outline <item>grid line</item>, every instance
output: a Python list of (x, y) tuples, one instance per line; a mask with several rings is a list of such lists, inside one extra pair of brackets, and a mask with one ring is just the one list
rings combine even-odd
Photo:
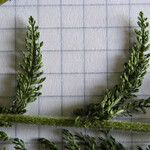
[[(139, 141), (141, 142), (137, 141), (134, 141), (135, 144), (139, 144), (140, 142), (140, 144), (149, 143), (149, 141)], [(34, 142), (23, 142), (26, 144), (37, 144), (39, 143), (32, 141)], [(129, 141), (121, 141), (121, 143), (126, 144), (131, 144), (131, 142)], [(8, 144), (12, 144), (9, 142), (4, 142), (6, 143), (2, 143), (2, 144), (7, 145)], [(57, 144), (62, 144), (59, 142), (57, 142)], [(1, 141), (0, 143), (1, 144)]]
[[(43, 53), (49, 52), (52, 53), (61, 52), (61, 50), (57, 49), (43, 49)], [(80, 52), (84, 50), (82, 49), (73, 49), (75, 50), (71, 49), (62, 49), (64, 53), (65, 52)], [(86, 52), (100, 52), (105, 51), (107, 50), (105, 49), (85, 49)], [(115, 52), (120, 51), (127, 51), (130, 49), (108, 49), (107, 51), (117, 51)], [(0, 50), (0, 53), (14, 53), (14, 50)], [(18, 53), (20, 53), (19, 50)]]
[(108, 0), (106, 0), (106, 48), (107, 52), (106, 50), (106, 55), (107, 63), (106, 61), (107, 65), (106, 67), (107, 67), (106, 71), (107, 69), (107, 90), (108, 88), (108, 79), (109, 81), (108, 77), (109, 79), (108, 74), (108, 70), (109, 72), (108, 67), (108, 62), (109, 64), (108, 60), (109, 62), (108, 57), (108, 27), (107, 29), (108, 25)]
[[(37, 7), (36, 5), (37, 9), (37, 24), (39, 27), (39, 0), (37, 0)], [(39, 97), (37, 98), (38, 104), (38, 113), (37, 111), (39, 117), (40, 113), (40, 105), (41, 105)], [(40, 125), (37, 126), (38, 130), (38, 140), (40, 138), (41, 132), (40, 133), (41, 129)], [(38, 149), (40, 150), (40, 143), (38, 143)], [(38, 42), (40, 42), (39, 40)]]
[[(17, 68), (17, 63), (16, 50), (16, 41), (17, 43), (16, 39), (17, 41), (16, 36), (16, 28), (15, 30), (15, 47), (14, 45), (15, 51), (15, 71)], [(14, 1), (15, 5), (15, 18), (14, 16), (15, 22), (14, 20), (15, 24), (15, 29), (16, 27), (16, 18), (17, 20), (16, 15), (16, 8), (17, 10), (16, 5), (16, 0)], [(15, 124), (15, 138), (17, 138), (17, 124)], [(16, 75), (15, 78), (16, 79), (17, 79)], [(17, 84), (16, 81), (15, 84)]]
[[(62, 95), (64, 96), (58, 95), (45, 95), (39, 96), (39, 98), (43, 98), (48, 97), (48, 98), (55, 97), (84, 97), (84, 93), (83, 95)], [(85, 95), (85, 97), (93, 97), (91, 96), (96, 97), (103, 96), (103, 94), (95, 95), (91, 94), (93, 95), (88, 94), (90, 95)], [(144, 97), (149, 97), (150, 95), (150, 94), (137, 94), (137, 96)], [(2, 98), (11, 98), (14, 96), (0, 96), (0, 100)]]
[[(97, 27), (95, 26), (96, 27), (92, 26), (87, 27), (89, 26), (84, 26), (84, 29), (122, 29), (126, 28), (129, 29), (127, 28), (133, 29), (139, 27), (137, 26), (124, 26), (126, 25), (122, 26), (114, 26), (110, 25), (112, 26), (107, 25), (107, 27), (105, 26), (101, 26)], [(72, 29), (76, 30), (80, 30), (81, 28), (81, 31), (83, 27), (82, 26), (76, 27), (65, 27), (61, 26), (63, 27), (39, 27), (40, 30), (55, 30), (59, 29), (66, 30), (74, 30)], [(23, 27), (9, 28), (11, 27), (7, 28), (0, 28), (0, 32), (2, 30), (13, 30), (15, 29), (18, 30), (16, 29), (21, 30), (25, 30), (27, 29)]]
[[(61, 42), (60, 46), (61, 54), (61, 59), (60, 57), (61, 61), (61, 69), (60, 67), (61, 71), (61, 116), (65, 115), (63, 113), (63, 47), (62, 49), (63, 45), (63, 41), (62, 30), (62, 0), (60, 0), (60, 44)], [(61, 146), (63, 150), (63, 144), (64, 146), (63, 141), (63, 136), (61, 139)], [(61, 136), (63, 134), (61, 131)]]
[[(130, 37), (131, 37), (130, 27), (131, 25), (131, 1), (129, 0), (129, 47), (131, 43)], [(131, 148), (130, 146), (131, 150), (133, 149), (133, 148), (134, 143), (133, 145), (134, 142), (132, 130), (130, 134), (131, 136)], [(133, 121), (133, 119), (131, 115), (130, 120), (132, 123)], [(130, 50), (130, 47), (129, 48)]]
[(83, 79), (84, 89), (84, 107), (86, 105), (85, 96), (85, 88), (86, 84), (85, 81), (86, 77), (85, 76), (86, 69), (85, 58), (86, 60), (85, 55), (86, 54), (85, 47), (85, 0), (83, 0), (83, 11), (82, 9), (83, 13), (82, 16), (83, 14), (83, 19), (82, 17), (83, 21), (83, 29), (82, 27), (83, 33), (83, 54), (84, 52), (83, 61), (83, 69), (84, 75), (83, 77), (84, 81)]
[[(30, 4), (32, 5), (15, 5), (17, 6), (13, 5), (3, 5), (0, 7), (35, 7), (38, 5), (34, 4), (36, 5)], [(130, 4), (126, 3), (128, 4), (123, 3), (125, 4), (121, 3), (111, 3), (113, 4), (108, 3), (107, 5), (110, 6), (127, 6)], [(59, 4), (54, 4), (50, 5), (50, 4), (43, 5), (39, 4), (39, 7), (58, 7), (61, 5)], [(131, 3), (132, 6), (139, 6), (137, 5), (149, 6), (150, 4), (150, 3)], [(62, 4), (62, 6), (66, 7), (77, 6), (84, 6), (81, 4)], [(107, 4), (85, 4), (85, 6), (104, 6)]]

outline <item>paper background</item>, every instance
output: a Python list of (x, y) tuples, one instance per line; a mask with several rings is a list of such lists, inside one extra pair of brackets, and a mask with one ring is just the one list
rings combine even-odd
[[(107, 87), (110, 88), (118, 82), (119, 76), (123, 68), (123, 63), (127, 60), (128, 56), (130, 39), (129, 37), (134, 26), (136, 28), (137, 16), (140, 10), (143, 10), (146, 16), (150, 19), (150, 0), (67, 0), (12, 0), (1, 6), (0, 7), (0, 96), (0, 103), (4, 105), (9, 104), (9, 99), (14, 93), (15, 72), (17, 65), (16, 53), (20, 50), (24, 48), (24, 43), (25, 29), (29, 16), (32, 15), (37, 21), (40, 28), (41, 38), (44, 42), (43, 52), (44, 70), (44, 74), (47, 78), (42, 91), (43, 95), (35, 102), (29, 105), (27, 114), (33, 115), (66, 116), (70, 116), (75, 108), (81, 107), (96, 99), (101, 96)], [(22, 138), (25, 142), (28, 149), (33, 150), (41, 149), (39, 144), (37, 144), (36, 139), (40, 137), (44, 137), (50, 139), (59, 143), (60, 149), (62, 149), (62, 136), (61, 129), (44, 126), (36, 126), (17, 124), (10, 128), (3, 128), (2, 130), (6, 131), (9, 136)], [(118, 140), (124, 143), (128, 149), (133, 150), (136, 145), (144, 145), (150, 142), (150, 133), (137, 133), (117, 132), (112, 134), (114, 134)], [(150, 73), (148, 72), (139, 93), (138, 92), (139, 97), (148, 97), (150, 92)], [(145, 115), (138, 115), (131, 118), (125, 118), (126, 120), (133, 121), (137, 121), (149, 122), (149, 113)], [(0, 147), (4, 146), (8, 149), (12, 149), (12, 146), (8, 143), (3, 143)]]

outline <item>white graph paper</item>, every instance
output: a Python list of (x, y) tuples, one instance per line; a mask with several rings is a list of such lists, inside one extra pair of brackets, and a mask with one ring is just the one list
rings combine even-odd
[[(128, 58), (130, 38), (129, 38), (131, 31), (136, 26), (137, 18), (139, 11), (143, 10), (146, 16), (150, 19), (150, 0), (12, 0), (1, 6), (0, 7), (0, 96), (0, 100), (1, 104), (6, 105), (10, 103), (8, 98), (14, 94), (15, 71), (17, 67), (17, 60), (15, 55), (19, 50), (24, 48), (24, 39), (28, 18), (32, 15), (37, 21), (40, 28), (41, 38), (44, 42), (43, 52), (44, 70), (44, 74), (46, 77), (46, 81), (42, 90), (43, 95), (35, 102), (29, 105), (27, 114), (34, 115), (59, 116), (70, 116), (75, 108), (82, 107), (86, 104), (93, 101), (102, 95), (106, 88), (110, 88), (118, 82), (120, 74), (123, 68), (123, 64)], [(38, 126), (17, 124), (10, 128), (4, 128), (0, 129), (7, 132), (9, 136), (22, 138), (25, 142), (29, 150), (37, 150), (41, 149), (36, 139), (40, 137), (44, 137), (57, 142), (62, 150), (62, 134), (60, 128), (54, 128), (46, 126)], [(112, 134), (130, 150), (134, 150), (136, 145), (146, 145), (150, 140), (150, 134), (122, 132), (116, 132)], [(143, 84), (139, 93), (138, 92), (139, 97), (148, 97), (150, 92), (150, 74), (147, 73)], [(131, 118), (124, 118), (130, 121), (137, 121), (149, 122), (149, 113), (145, 115), (138, 115)], [(8, 150), (13, 146), (8, 143), (2, 143), (0, 149), (4, 145)]]

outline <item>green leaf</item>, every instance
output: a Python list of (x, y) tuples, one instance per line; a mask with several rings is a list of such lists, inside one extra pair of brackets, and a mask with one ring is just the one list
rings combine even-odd
[(17, 84), (16, 95), (14, 99), (13, 97), (13, 104), (10, 109), (9, 113), (13, 113), (16, 114), (25, 112), (25, 109), (28, 104), (36, 100), (39, 95), (40, 97), (41, 93), (40, 91), (42, 87), (42, 83), (45, 81), (45, 77), (42, 78), (43, 73), (42, 68), (43, 63), (42, 62), (42, 58), (41, 47), (43, 46), (43, 42), (39, 42), (40, 34), (38, 30), (38, 25), (37, 27), (36, 22), (32, 16), (30, 16), (29, 19), (29, 24), (27, 28), (26, 37), (25, 39), (26, 43), (26, 50), (21, 52), (23, 53), (22, 57), (22, 61), (20, 63), (20, 67), (18, 71), (17, 72)]
[(76, 137), (67, 130), (63, 130), (63, 137), (65, 144), (65, 148), (68, 150), (80, 150), (80, 148), (78, 144), (77, 143)]
[(137, 146), (137, 148), (139, 150), (150, 150), (150, 146), (149, 144), (146, 148), (146, 149), (141, 148), (143, 147)]
[(23, 141), (23, 140), (16, 138), (14, 140), (13, 138), (13, 142), (12, 140), (13, 144), (15, 144), (14, 148), (17, 150), (27, 150), (25, 147), (25, 145)]
[(58, 149), (55, 143), (48, 140), (44, 138), (40, 138), (42, 139), (39, 139), (39, 142), (45, 146), (45, 148), (48, 148), (50, 150), (58, 150)]
[[(134, 97), (135, 99), (135, 93), (139, 91), (140, 86), (141, 86), (148, 67), (149, 65), (149, 59), (146, 58), (150, 55), (149, 54), (145, 54), (145, 51), (148, 51), (150, 43), (148, 43), (148, 39), (149, 35), (147, 18), (145, 18), (143, 12), (140, 12), (139, 15), (137, 25), (138, 23), (139, 29), (135, 30), (137, 40), (133, 43), (133, 45), (131, 49), (131, 53), (129, 58), (128, 63), (125, 63), (124, 68), (124, 70), (120, 78), (120, 80), (119, 84), (114, 87), (114, 88), (107, 90), (103, 97), (96, 103), (89, 104), (84, 111), (84, 113), (79, 114), (81, 118), (83, 118), (88, 121), (86, 122), (92, 122), (98, 120), (106, 120), (111, 119), (120, 115), (126, 114), (126, 116), (129, 112), (129, 111), (142, 109), (147, 106), (145, 105), (136, 105), (132, 101), (128, 101)], [(127, 109), (126, 109), (130, 104), (130, 108), (132, 107), (132, 109)]]
[(9, 139), (8, 135), (4, 132), (2, 131), (0, 131), (0, 139), (1, 141), (5, 141)]

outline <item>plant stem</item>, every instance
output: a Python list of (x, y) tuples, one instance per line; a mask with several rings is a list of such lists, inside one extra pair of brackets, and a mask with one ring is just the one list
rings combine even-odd
[(0, 5), (1, 5), (9, 0), (0, 0)]
[[(22, 123), (27, 124), (44, 125), (54, 126), (65, 127), (74, 127), (85, 128), (85, 124), (84, 123), (80, 125), (76, 125), (75, 120), (75, 118), (62, 118), (44, 117), (37, 116), (21, 115), (4, 114), (0, 114), (0, 121), (11, 123)], [(142, 123), (138, 122), (134, 123), (132, 122), (114, 121), (99, 121), (95, 123), (97, 124), (90, 125), (90, 126), (86, 128), (100, 128), (100, 127), (108, 129), (118, 130), (131, 131), (146, 132), (150, 132), (150, 124), (148, 123)]]

